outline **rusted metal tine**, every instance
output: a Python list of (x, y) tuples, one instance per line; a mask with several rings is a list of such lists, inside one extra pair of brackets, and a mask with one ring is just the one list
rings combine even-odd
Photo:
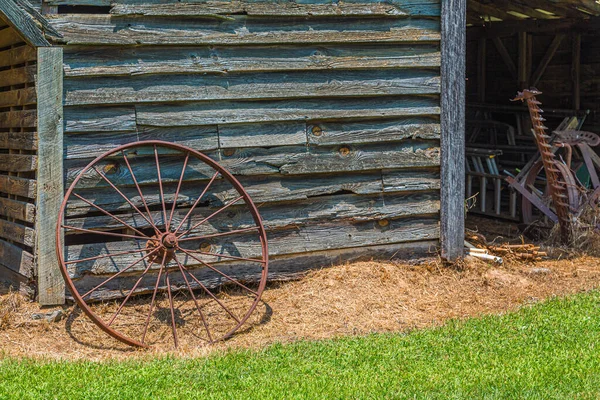
[(137, 250), (133, 250), (112, 254), (106, 254), (87, 258), (81, 259), (65, 262), (65, 265), (75, 264), (78, 263), (100, 259), (110, 257), (114, 257), (122, 255), (138, 253), (142, 253), (147, 251), (147, 249), (141, 249)]
[(180, 242), (195, 240), (211, 238), (231, 235), (248, 232), (252, 231), (256, 231), (260, 229), (260, 228), (256, 226), (254, 227), (241, 229), (227, 232), (212, 234), (201, 236), (189, 237), (182, 239), (177, 240)]
[[(148, 214), (149, 219), (145, 219), (151, 224), (157, 235), (161, 233), (153, 222), (153, 219), (145, 198), (134, 174), (128, 159), (123, 150), (122, 149), (121, 153), (125, 162), (129, 172), (135, 185), (141, 200)], [(134, 209), (136, 209), (141, 215), (141, 211), (134, 206), (134, 205), (130, 203)]]
[(150, 240), (154, 241), (158, 240), (158, 239), (145, 236), (143, 237), (133, 235), (113, 233), (114, 232), (109, 232), (93, 230), (82, 228), (75, 227), (67, 225), (62, 225), (62, 228), (67, 229), (88, 233), (97, 234), (115, 237), (119, 237), (130, 238), (138, 240), (142, 240), (146, 241)]
[(155, 144), (154, 146), (154, 151), (156, 164), (158, 181), (159, 185), (160, 197), (162, 205), (163, 214), (164, 222), (166, 227), (166, 231), (168, 231), (168, 223), (164, 193), (163, 189), (161, 173), (160, 168), (158, 154), (157, 146)]
[(179, 194), (185, 173), (185, 172), (190, 155), (189, 152), (188, 152), (184, 161), (182, 171), (174, 197), (173, 203), (171, 211), (169, 218), (167, 222), (166, 229), (167, 233), (169, 231), (176, 207)]
[[(137, 212), (153, 227), (157, 234), (160, 233), (153, 222), (144, 215), (121, 191), (107, 178), (104, 174), (97, 170), (95, 166), (91, 167), (102, 177), (102, 179), (106, 181), (120, 196)], [(133, 173), (132, 176), (133, 178)], [(141, 196), (141, 191), (140, 194)], [(145, 200), (144, 201), (145, 204)]]
[(264, 263), (265, 262), (264, 260), (248, 258), (239, 257), (227, 255), (208, 252), (206, 252), (199, 250), (190, 250), (181, 248), (181, 251), (186, 251), (199, 254), (216, 257), (219, 258), (219, 257), (236, 260), (245, 261)]
[(158, 291), (160, 280), (166, 259), (167, 253), (165, 252), (162, 259), (161, 264), (155, 285), (149, 311), (146, 320), (144, 330), (142, 336), (141, 343), (144, 343), (151, 316), (154, 308), (155, 299)]
[(123, 308), (138, 286), (141, 282), (143, 278), (149, 270), (154, 263), (151, 259), (148, 265), (130, 291), (118, 308), (117, 310), (111, 319), (108, 323), (108, 326), (111, 326), (114, 321), (120, 313)]
[(130, 229), (138, 233), (143, 236), (147, 236), (147, 235), (137, 229), (133, 227), (129, 224), (125, 222), (118, 217), (114, 215), (100, 207), (94, 204), (76, 193), (71, 193), (76, 197), (80, 199), (80, 200), (93, 207), (100, 211), (106, 215), (114, 219)]
[(183, 225), (188, 218), (206, 193), (213, 182), (219, 174), (218, 170), (213, 176), (203, 191), (198, 198), (194, 203), (188, 212), (174, 231), (176, 233), (180, 230)]
[[(240, 321), (218, 298), (204, 285), (176, 258), (175, 259), (176, 261), (183, 270), (188, 273), (193, 280), (216, 302), (237, 322), (240, 323)], [(183, 272), (181, 274), (185, 275)]]
[(234, 283), (255, 295), (256, 296), (258, 296), (258, 293), (250, 289), (238, 281), (219, 270), (190, 253), (187, 250), (181, 249), (180, 250), (192, 258), (201, 263), (210, 269), (216, 272), (224, 277)]
[(188, 288), (190, 294), (194, 302), (198, 312), (200, 316), (206, 331), (209, 339), (209, 342), (213, 342), (212, 336), (208, 327), (208, 324), (203, 312), (202, 312), (200, 307), (194, 294), (188, 279), (187, 278), (181, 264), (175, 256), (175, 260), (178, 265), (180, 271)]
[(104, 281), (100, 284), (90, 290), (80, 297), (83, 299), (88, 296), (96, 290), (107, 283), (111, 281), (139, 263), (145, 259), (151, 256), (156, 253), (160, 250), (160, 248), (156, 248), (156, 249), (150, 252), (146, 255), (128, 266), (125, 269), (121, 270), (114, 275)]
[(188, 229), (183, 233), (178, 236), (178, 239), (184, 236), (194, 229), (201, 225), (212, 218), (231, 206), (238, 202), (240, 200), (244, 198), (244, 196), (239, 196), (239, 197), (232, 201), (228, 203), (224, 206), (210, 215), (194, 225), (194, 226)]
[(171, 323), (173, 334), (174, 340), (174, 344), (177, 349), (178, 346), (178, 341), (176, 325), (175, 320), (175, 314), (173, 302), (173, 297), (172, 295), (169, 275), (169, 271), (165, 266), (166, 283), (169, 302), (170, 306), (171, 314)]

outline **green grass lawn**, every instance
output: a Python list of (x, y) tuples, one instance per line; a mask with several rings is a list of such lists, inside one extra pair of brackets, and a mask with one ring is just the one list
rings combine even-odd
[(600, 292), (592, 292), (563, 299), (556, 299), (522, 309), (515, 313), (450, 323), (441, 328), (418, 331), (405, 335), (376, 335), (319, 342), (302, 342), (289, 345), (275, 345), (260, 351), (240, 351), (199, 359), (162, 358), (149, 361), (110, 362), (104, 363), (39, 361), (6, 359), (0, 360), (0, 398), (33, 399), (56, 398), (60, 399), (217, 398), (231, 399), (394, 398), (532, 398), (537, 399), (560, 398), (600, 398)]

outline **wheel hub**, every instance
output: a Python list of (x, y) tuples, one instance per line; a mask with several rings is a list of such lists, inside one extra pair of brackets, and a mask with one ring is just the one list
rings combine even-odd
[(173, 259), (178, 243), (178, 239), (175, 233), (170, 232), (166, 232), (159, 235), (154, 235), (146, 244), (147, 254), (156, 251), (150, 259), (152, 261), (157, 263), (161, 263), (164, 257), (166, 264)]

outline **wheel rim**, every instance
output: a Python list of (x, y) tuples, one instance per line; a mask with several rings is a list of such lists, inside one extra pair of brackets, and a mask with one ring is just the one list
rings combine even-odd
[[(118, 147), (103, 154), (82, 168), (76, 169), (62, 204), (57, 225), (57, 252), (62, 274), (74, 299), (88, 317), (106, 333), (127, 344), (145, 347), (165, 340), (165, 323), (169, 328), (176, 348), (182, 334), (210, 343), (228, 338), (246, 322), (258, 305), (265, 286), (268, 270), (268, 250), (266, 233), (256, 206), (238, 180), (212, 159), (188, 147), (160, 141), (144, 141)], [(224, 284), (233, 288), (232, 293), (214, 291)], [(256, 289), (251, 289), (246, 280), (259, 280)], [(157, 180), (152, 181), (149, 171), (153, 163)], [(116, 298), (114, 302), (96, 304), (97, 300)]]

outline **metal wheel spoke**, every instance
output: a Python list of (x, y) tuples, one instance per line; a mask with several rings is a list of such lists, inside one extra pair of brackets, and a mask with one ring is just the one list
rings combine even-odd
[[(157, 233), (160, 233), (153, 222), (149, 219), (123, 194), (109, 179), (94, 166), (93, 168), (117, 193), (141, 216), (154, 228)], [(141, 193), (140, 191), (140, 195), (142, 196)]]
[(138, 253), (142, 253), (147, 251), (147, 249), (140, 249), (138, 250), (134, 250), (111, 254), (106, 254), (87, 258), (81, 259), (65, 262), (65, 265), (75, 264), (78, 263), (100, 259), (106, 258), (109, 257), (115, 257), (117, 256)]
[(91, 206), (95, 208), (106, 215), (114, 219), (122, 224), (128, 228), (134, 231), (143, 236), (147, 236), (142, 232), (122, 220), (118, 217), (114, 215), (100, 207), (94, 204), (76, 193), (72, 193), (72, 195), (78, 198), (82, 201)]
[(188, 212), (174, 231), (176, 233), (179, 231), (185, 222), (199, 203), (210, 187), (216, 178), (219, 174), (218, 170), (213, 176), (207, 185), (198, 198), (194, 203)]
[(183, 242), (188, 241), (204, 239), (218, 237), (232, 235), (259, 230), (260, 228), (255, 226), (255, 227), (241, 229), (227, 232), (212, 234), (202, 236), (188, 237), (183, 239), (179, 239), (179, 242)]
[(187, 252), (215, 257), (219, 258), (219, 257), (228, 259), (244, 261), (263, 263), (265, 263), (265, 261), (264, 260), (248, 258), (239, 257), (227, 255), (213, 253), (209, 252), (205, 252), (200, 250), (191, 250), (180, 248), (182, 251)]
[(175, 314), (173, 302), (173, 297), (172, 295), (169, 274), (169, 270), (165, 267), (166, 283), (171, 314), (171, 323), (173, 334), (174, 340), (174, 344), (177, 349), (178, 345), (178, 339), (175, 320)]
[(184, 236), (196, 228), (212, 218), (225, 210), (236, 203), (240, 200), (245, 196), (241, 196), (228, 203), (224, 206), (196, 224), (191, 228), (190, 228), (183, 233), (178, 236), (178, 238), (180, 238)]
[(160, 248), (156, 248), (156, 249), (147, 254), (147, 255), (132, 263), (124, 269), (119, 271), (114, 275), (104, 281), (103, 282), (81, 296), (83, 300), (84, 299), (99, 288), (109, 282), (116, 278), (136, 265), (145, 259), (151, 256), (156, 253), (160, 250)]
[(189, 160), (190, 155), (189, 152), (188, 152), (184, 161), (182, 170), (181, 174), (176, 191), (170, 215), (168, 220), (167, 223), (166, 231), (169, 231), (176, 207), (179, 194), (185, 173), (186, 168)]
[(115, 313), (111, 319), (108, 323), (108, 326), (111, 326), (115, 319), (116, 319), (127, 302), (139, 285), (146, 274), (154, 263), (153, 261), (150, 261), (148, 265), (134, 285), (133, 287), (120, 305)]
[(176, 257), (174, 258), (178, 266), (180, 271), (188, 288), (190, 294), (195, 304), (197, 310), (200, 316), (208, 336), (209, 342), (213, 342), (212, 336), (208, 327), (207, 321), (200, 307), (194, 294), (190, 284), (186, 276), (182, 265)]
[(149, 311), (147, 316), (143, 333), (141, 343), (144, 343), (151, 316), (154, 308), (154, 305), (163, 269), (166, 258), (166, 252), (163, 257), (157, 278), (154, 289)]
[[(205, 293), (211, 297), (218, 304), (238, 323), (240, 323), (240, 321), (219, 299), (203, 284), (176, 258), (176, 261), (179, 265), (180, 269), (182, 269), (182, 273), (185, 277), (183, 271), (187, 272), (192, 279), (203, 289)], [(186, 281), (187, 283), (187, 278)]]
[(208, 268), (216, 272), (235, 284), (250, 292), (256, 296), (258, 296), (258, 293), (250, 289), (235, 279), (226, 274), (207, 263), (200, 259), (196, 257), (192, 254), (185, 250), (180, 248), (180, 250), (192, 258), (206, 266)]
[(93, 230), (89, 229), (75, 227), (67, 225), (62, 225), (62, 228), (67, 229), (88, 233), (96, 234), (115, 237), (130, 238), (138, 240), (142, 240), (147, 241), (149, 240), (154, 241), (159, 240), (155, 238), (150, 238), (146, 236), (143, 237), (139, 236), (109, 232)]
[(166, 207), (163, 188), (161, 173), (159, 162), (157, 146), (155, 144), (154, 147), (154, 151), (156, 164), (158, 181), (159, 185), (160, 198), (162, 205), (164, 223), (168, 232), (168, 223), (167, 216)]

